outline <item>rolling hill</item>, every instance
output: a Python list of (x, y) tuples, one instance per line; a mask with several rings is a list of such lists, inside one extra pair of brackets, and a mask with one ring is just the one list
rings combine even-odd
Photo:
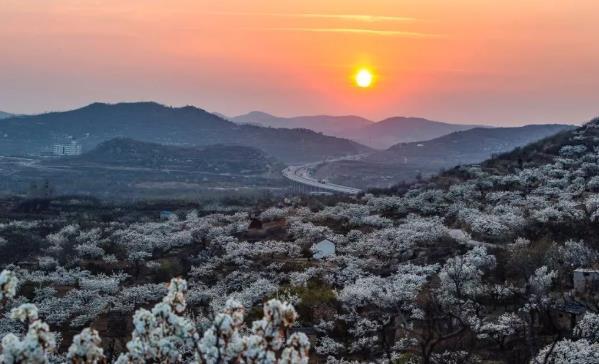
[(412, 117), (391, 117), (364, 127), (358, 130), (348, 132), (341, 135), (369, 146), (376, 148), (389, 148), (397, 143), (418, 141), (423, 140), (428, 140), (459, 131), (467, 130), (477, 127), (477, 125), (473, 125), (453, 124), (428, 120), (428, 119)]
[(245, 146), (223, 145), (214, 145), (198, 147), (183, 147), (162, 145), (153, 143), (142, 142), (126, 138), (117, 138), (102, 143), (92, 150), (76, 157), (53, 160), (46, 164), (57, 164), (74, 166), (81, 165), (98, 165), (171, 170), (191, 170), (199, 172), (242, 174), (260, 174), (274, 172), (278, 173), (284, 167), (282, 163), (277, 161), (259, 149)]
[(471, 125), (453, 124), (412, 117), (392, 117), (376, 122), (357, 116), (350, 115), (346, 116), (337, 116), (323, 115), (288, 117), (280, 117), (257, 111), (231, 118), (235, 122), (241, 124), (249, 124), (281, 128), (304, 128), (330, 135), (350, 139), (373, 148), (384, 149), (400, 142), (407, 142), (431, 139), (457, 131), (465, 130), (477, 127), (477, 125)]
[(169, 107), (151, 102), (110, 104), (95, 103), (79, 109), (63, 112), (56, 112), (32, 116), (23, 116), (5, 119), (0, 124), (0, 135), (5, 136), (0, 146), (0, 155), (15, 154), (37, 154), (48, 150), (54, 144), (73, 138), (79, 141), (85, 150), (90, 150), (100, 143), (118, 137), (131, 138), (142, 141), (183, 146), (196, 146), (220, 144), (231, 144), (255, 147), (282, 161), (289, 163), (317, 161), (327, 158), (369, 152), (369, 148), (352, 141), (323, 135), (306, 129), (282, 129), (268, 128), (251, 125), (239, 125), (198, 108), (189, 106), (179, 108)]
[(29, 195), (36, 190), (35, 186), (49, 185), (55, 195), (86, 195), (111, 199), (144, 199), (197, 198), (208, 199), (233, 195), (246, 196), (259, 195), (267, 191), (277, 192), (286, 190), (288, 182), (281, 173), (284, 164), (259, 149), (247, 146), (219, 145), (184, 147), (143, 142), (125, 138), (116, 138), (99, 144), (93, 149), (78, 156), (55, 158), (32, 158), (0, 157), (0, 195)]

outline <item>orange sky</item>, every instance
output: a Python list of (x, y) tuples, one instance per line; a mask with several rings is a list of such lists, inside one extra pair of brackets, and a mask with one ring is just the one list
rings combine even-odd
[[(231, 115), (257, 109), (281, 115), (326, 113), (335, 114), (357, 114), (376, 119), (394, 115), (415, 115), (446, 121), (508, 125), (529, 122), (579, 122), (599, 114), (599, 21), (599, 2), (595, 0), (556, 1), (552, 0), (411, 0), (326, 0), (278, 1), (219, 0), (0, 0), (0, 110), (27, 113), (74, 108), (95, 101), (115, 102), (120, 101), (153, 100), (172, 105), (193, 105)], [(373, 88), (359, 89), (351, 83), (351, 75), (360, 66), (371, 66), (377, 77)]]

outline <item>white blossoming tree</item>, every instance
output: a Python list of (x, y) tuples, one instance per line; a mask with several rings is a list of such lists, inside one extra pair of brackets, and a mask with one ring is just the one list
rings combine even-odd
[[(217, 314), (211, 326), (201, 334), (196, 323), (190, 317), (185, 316), (187, 283), (184, 279), (172, 279), (166, 297), (150, 310), (138, 309), (133, 318), (134, 328), (131, 339), (127, 344), (127, 351), (117, 358), (116, 364), (149, 362), (172, 363), (187, 362), (211, 364), (228, 363), (255, 363), (308, 364), (310, 344), (306, 334), (290, 331), (298, 316), (293, 306), (275, 299), (268, 301), (264, 306), (264, 318), (253, 323), (249, 331), (244, 327), (244, 306), (232, 299), (227, 302), (222, 313)], [(2, 339), (0, 362), (9, 364), (24, 363), (47, 363), (56, 348), (56, 336), (50, 330), (48, 325), (40, 319), (35, 305), (27, 303), (12, 310), (10, 314), (12, 319), (21, 321), (27, 325), (27, 333), (21, 338), (13, 334), (8, 334)], [(106, 361), (98, 332), (88, 327), (75, 336), (66, 354), (66, 361), (75, 364), (98, 364)], [(15, 297), (18, 281), (11, 271), (3, 271), (0, 275), (0, 295), (4, 302)]]
[(354, 337), (349, 351), (370, 352), (380, 347), (390, 359), (394, 343), (387, 340), (389, 333), (396, 326), (412, 332), (412, 320), (420, 315), (420, 311), (416, 305), (416, 301), (421, 290), (437, 269), (437, 265), (419, 266), (408, 264), (399, 265), (397, 272), (389, 277), (369, 276), (357, 279), (355, 283), (346, 285), (338, 294), (339, 299), (348, 313), (341, 318), (348, 323), (350, 333)]
[(531, 364), (594, 364), (599, 363), (599, 343), (592, 343), (584, 339), (573, 341), (569, 339), (565, 339), (549, 345), (544, 348), (531, 360)]

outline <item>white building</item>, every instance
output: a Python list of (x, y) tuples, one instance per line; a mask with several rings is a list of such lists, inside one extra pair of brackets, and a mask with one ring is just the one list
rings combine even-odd
[(53, 145), (52, 151), (54, 155), (61, 156), (74, 156), (79, 155), (82, 153), (82, 149), (81, 144), (73, 140), (71, 143), (67, 144), (57, 144)]
[(583, 268), (574, 270), (573, 275), (573, 283), (576, 293), (581, 294), (593, 294), (599, 291), (599, 269), (581, 269)]
[(335, 244), (327, 239), (325, 239), (311, 246), (311, 250), (313, 253), (313, 258), (317, 259), (321, 259), (336, 255), (335, 254)]

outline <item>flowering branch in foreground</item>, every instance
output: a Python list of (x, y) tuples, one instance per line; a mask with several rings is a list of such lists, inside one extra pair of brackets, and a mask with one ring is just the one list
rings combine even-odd
[[(134, 329), (130, 340), (127, 344), (127, 351), (119, 356), (115, 363), (121, 364), (154, 362), (167, 363), (189, 362), (210, 364), (235, 363), (308, 364), (310, 344), (305, 333), (289, 333), (298, 316), (292, 305), (275, 299), (265, 302), (263, 319), (253, 322), (250, 330), (245, 330), (244, 319), (245, 308), (237, 301), (228, 300), (222, 313), (217, 314), (210, 328), (202, 334), (197, 331), (196, 322), (182, 315), (186, 308), (185, 296), (188, 284), (182, 279), (176, 278), (171, 280), (167, 296), (150, 310), (138, 309), (133, 316)], [(13, 334), (6, 335), (2, 341), (1, 363), (48, 363), (48, 357), (56, 348), (56, 339), (46, 323), (39, 319), (36, 305), (24, 304), (10, 311), (12, 318), (28, 324), (28, 331), (22, 339)], [(66, 356), (67, 362), (75, 364), (98, 364), (106, 361), (98, 332), (86, 327), (81, 333), (75, 336)], [(0, 295), (5, 300), (15, 296), (18, 281), (12, 272), (4, 271), (0, 274)]]

